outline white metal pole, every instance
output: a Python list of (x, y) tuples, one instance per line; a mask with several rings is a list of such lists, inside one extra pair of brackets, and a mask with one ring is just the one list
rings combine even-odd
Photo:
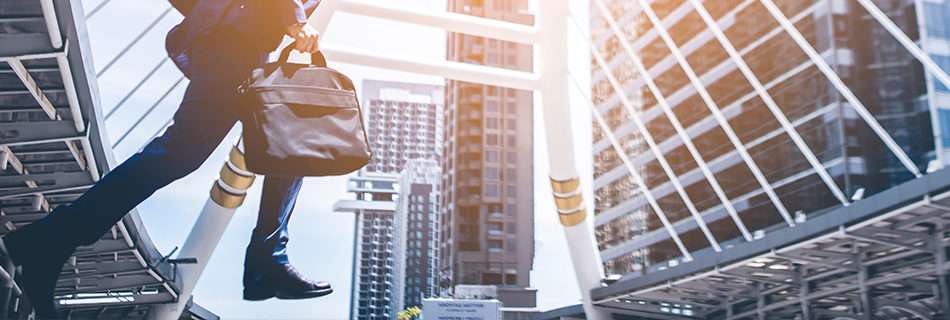
[(63, 40), (61, 31), (59, 25), (53, 0), (39, 0), (40, 3), (45, 23), (48, 30), (51, 45), (56, 49), (63, 48)]
[(541, 87), (540, 91), (547, 142), (552, 190), (560, 221), (564, 229), (570, 256), (580, 290), (586, 318), (590, 320), (606, 320), (610, 318), (609, 313), (594, 306), (591, 297), (591, 290), (600, 287), (604, 277), (601, 260), (594, 235), (592, 221), (584, 202), (580, 179), (575, 166), (573, 135), (569, 102), (568, 69), (569, 48), (567, 39), (569, 12), (568, 0), (547, 0), (538, 2), (540, 14), (539, 20), (540, 42), (535, 48), (535, 60), (541, 75)]
[(149, 320), (169, 320), (178, 319), (185, 310), (186, 305), (191, 298), (193, 290), (232, 218), (237, 208), (242, 204), (248, 190), (254, 182), (255, 175), (247, 170), (242, 152), (235, 146), (232, 150), (210, 192), (210, 197), (201, 212), (194, 226), (178, 254), (180, 258), (197, 258), (197, 264), (178, 264), (178, 274), (181, 278), (181, 285), (177, 302), (155, 306), (148, 315)]

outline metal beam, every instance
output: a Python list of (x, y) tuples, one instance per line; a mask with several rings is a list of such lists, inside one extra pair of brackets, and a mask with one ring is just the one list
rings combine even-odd
[(345, 48), (329, 45), (323, 45), (321, 50), (326, 54), (327, 58), (335, 62), (345, 63), (412, 73), (443, 77), (448, 79), (524, 90), (539, 90), (540, 76), (527, 72), (448, 61), (428, 61), (407, 57), (400, 57), (396, 55), (352, 48)]
[(537, 27), (456, 13), (415, 8), (409, 9), (402, 5), (390, 4), (386, 2), (372, 2), (348, 0), (342, 0), (338, 10), (355, 14), (413, 24), (432, 27), (447, 31), (525, 44), (536, 44), (539, 39)]
[(59, 120), (61, 119), (52, 103), (23, 64), (20, 59), (10, 59), (6, 61), (33, 97), (51, 120)]
[[(792, 141), (836, 198), (846, 207), (850, 202), (845, 196), (843, 192), (811, 149), (791, 123), (788, 118), (774, 100), (771, 95), (764, 87), (761, 81), (748, 65), (732, 43), (709, 14), (701, 2), (697, 0), (690, 0), (690, 2), (703, 19), (737, 67), (759, 96)], [(784, 217), (790, 225), (795, 225), (786, 211)]]

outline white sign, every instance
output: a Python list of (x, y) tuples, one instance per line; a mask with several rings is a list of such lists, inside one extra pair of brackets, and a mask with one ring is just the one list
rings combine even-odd
[(497, 300), (466, 300), (444, 299), (423, 299), (423, 320), (502, 320), (501, 306), (501, 302)]

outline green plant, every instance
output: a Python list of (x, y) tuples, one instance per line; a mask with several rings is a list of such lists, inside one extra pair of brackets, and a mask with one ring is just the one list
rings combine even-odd
[(422, 312), (421, 308), (416, 306), (405, 309), (407, 310), (400, 311), (397, 315), (397, 320), (412, 320), (417, 319), (421, 316)]

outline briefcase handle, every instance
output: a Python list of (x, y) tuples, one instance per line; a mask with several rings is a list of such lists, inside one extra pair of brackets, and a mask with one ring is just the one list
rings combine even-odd
[[(311, 58), (310, 65), (322, 67), (327, 67), (327, 61), (325, 57), (321, 51), (317, 51), (316, 53), (311, 54)], [(296, 44), (296, 40), (287, 46), (283, 49), (279, 58), (277, 62), (279, 64), (286, 64), (289, 58), (290, 54), (294, 49)]]

